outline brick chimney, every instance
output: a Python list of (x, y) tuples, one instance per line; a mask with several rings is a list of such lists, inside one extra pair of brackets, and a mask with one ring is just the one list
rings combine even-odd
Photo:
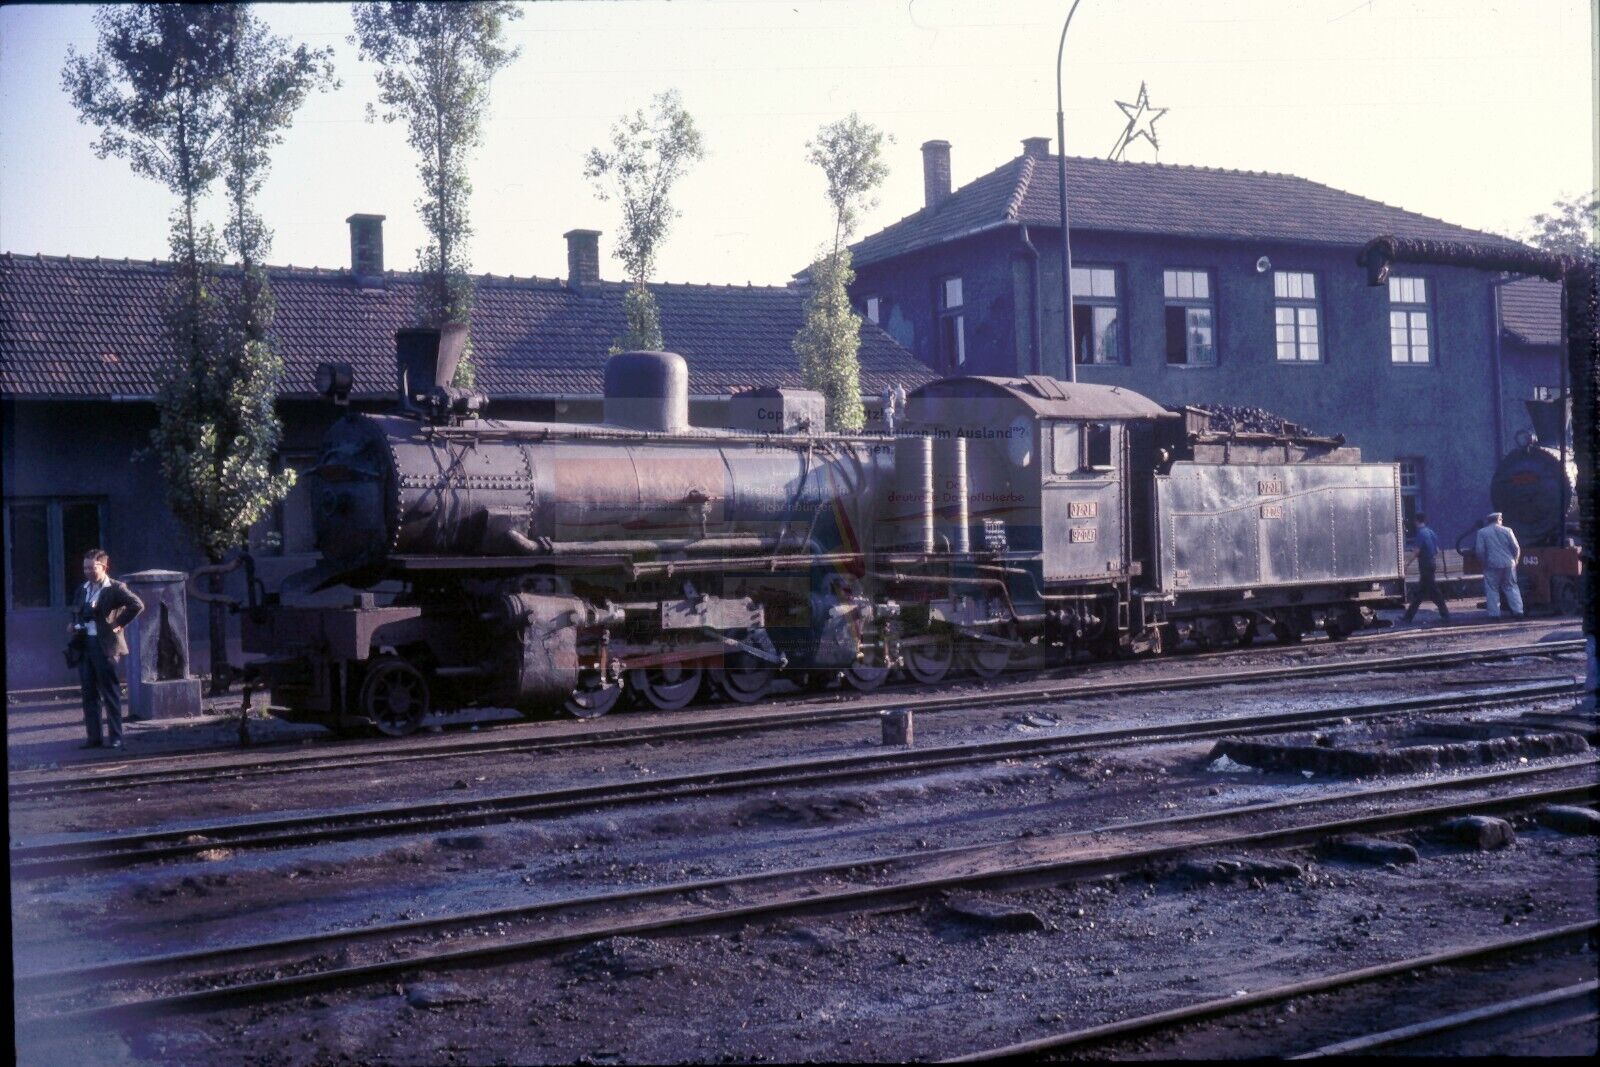
[(1049, 137), (1031, 137), (1022, 140), (1023, 154), (1027, 158), (1044, 159), (1049, 157), (1051, 140)]
[(932, 208), (951, 194), (950, 142), (942, 140), (931, 140), (921, 146), (924, 164), (925, 207)]
[(585, 229), (575, 229), (563, 234), (567, 242), (568, 270), (567, 286), (572, 289), (578, 291), (600, 282), (598, 241), (601, 231)]
[(350, 215), (346, 220), (350, 231), (351, 255), (351, 271), (360, 285), (382, 285), (383, 267), (383, 240), (382, 227), (386, 216), (377, 214), (358, 214)]

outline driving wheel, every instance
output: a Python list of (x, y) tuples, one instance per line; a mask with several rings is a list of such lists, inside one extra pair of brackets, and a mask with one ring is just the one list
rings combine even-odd
[(667, 711), (678, 710), (686, 706), (695, 698), (701, 685), (703, 674), (701, 668), (681, 663), (671, 663), (652, 667), (636, 669), (630, 672), (631, 687), (647, 704), (659, 710)]
[(932, 684), (941, 681), (949, 671), (953, 658), (953, 643), (948, 633), (931, 636), (925, 643), (904, 645), (904, 662), (906, 671), (913, 680), (921, 684)]
[[(771, 661), (754, 655), (742, 649), (724, 651), (723, 666), (711, 671), (711, 680), (718, 690), (734, 702), (748, 704), (760, 699), (765, 693), (777, 670)], [(776, 651), (768, 634), (763, 628), (749, 631), (743, 639), (744, 643), (763, 652), (776, 655)]]
[(973, 640), (963, 642), (961, 646), (961, 661), (963, 666), (978, 678), (987, 680), (996, 677), (1004, 671), (1011, 657), (1011, 647)]

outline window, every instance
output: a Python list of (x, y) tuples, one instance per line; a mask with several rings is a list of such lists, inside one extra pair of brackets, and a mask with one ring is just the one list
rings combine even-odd
[(1104, 423), (1086, 423), (1083, 428), (1083, 453), (1085, 469), (1108, 469), (1113, 466), (1112, 457), (1113, 452), (1111, 427)]
[(965, 364), (964, 316), (962, 309), (965, 304), (961, 277), (948, 277), (939, 281), (939, 352), (940, 366), (947, 371), (956, 371)]
[(881, 302), (878, 296), (869, 296), (863, 301), (864, 317), (870, 322), (877, 324), (881, 322)]
[(90, 548), (103, 547), (103, 502), (96, 499), (68, 499), (8, 500), (5, 510), (7, 606), (10, 610), (67, 606), (82, 579), (82, 557)]
[(1274, 271), (1276, 357), (1279, 362), (1320, 362), (1319, 310), (1317, 300), (1314, 273)]
[(1408, 539), (1414, 526), (1414, 517), (1420, 511), (1424, 511), (1421, 492), (1423, 459), (1414, 457), (1398, 459), (1403, 521)]
[(1165, 270), (1164, 275), (1166, 354), (1168, 364), (1178, 366), (1215, 366), (1214, 321), (1208, 272), (1197, 270)]
[(1074, 266), (1071, 273), (1076, 362), (1080, 364), (1107, 364), (1123, 362), (1115, 270), (1111, 268)]
[(1426, 364), (1431, 361), (1430, 326), (1426, 279), (1392, 276), (1389, 280), (1391, 359), (1394, 364)]

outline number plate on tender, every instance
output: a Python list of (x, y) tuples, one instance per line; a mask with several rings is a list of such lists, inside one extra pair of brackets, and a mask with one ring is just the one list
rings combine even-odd
[(1267, 504), (1260, 507), (1260, 515), (1262, 519), (1279, 519), (1283, 518), (1283, 508), (1281, 504)]
[(1097, 528), (1090, 526), (1078, 526), (1070, 528), (1070, 543), (1093, 543), (1097, 541)]
[(1069, 518), (1092, 518), (1097, 516), (1097, 501), (1070, 501), (1068, 505), (1069, 509)]
[(1274, 496), (1283, 494), (1282, 484), (1279, 480), (1262, 480), (1258, 482), (1258, 495)]

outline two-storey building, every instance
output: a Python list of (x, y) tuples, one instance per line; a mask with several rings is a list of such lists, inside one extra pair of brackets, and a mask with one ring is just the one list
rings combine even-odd
[[(1448, 542), (1487, 511), (1489, 473), (1527, 420), (1520, 402), (1559, 386), (1559, 288), (1543, 281), (1507, 279), (1463, 268), (1400, 266), (1386, 287), (1370, 287), (1355, 254), (1377, 234), (1500, 244), (1508, 240), (1416, 214), (1290, 175), (1072, 158), (1067, 159), (1076, 369), (1081, 381), (1129, 387), (1165, 404), (1224, 404), (1262, 408), (1321, 433), (1342, 433), (1370, 459), (1400, 462), (1410, 510), (1425, 507)], [(1020, 156), (953, 190), (948, 142), (923, 145), (925, 202), (921, 210), (854, 244), (854, 299), (860, 310), (938, 373), (1067, 376), (1062, 305), (1058, 161), (1045, 138), (1030, 138)]]

